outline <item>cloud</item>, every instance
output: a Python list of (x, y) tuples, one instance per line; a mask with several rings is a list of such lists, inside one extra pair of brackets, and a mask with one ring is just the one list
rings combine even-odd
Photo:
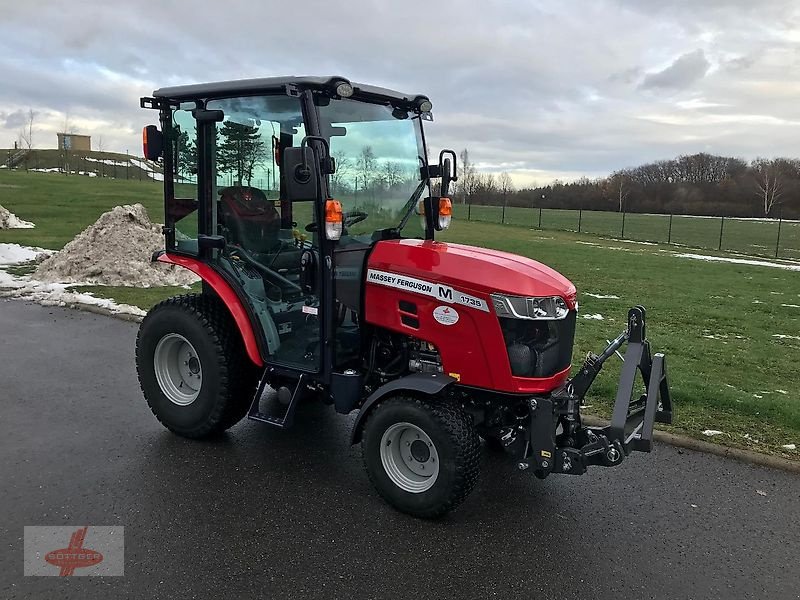
[(688, 87), (706, 74), (711, 65), (702, 49), (698, 49), (682, 55), (667, 67), (662, 70), (646, 74), (640, 85), (640, 89), (682, 89)]
[[(398, 5), (388, 0), (354, 0), (344, 3), (315, 0), (291, 4), (228, 0), (223, 10), (208, 0), (195, 0), (190, 9), (185, 3), (142, 0), (136, 4), (89, 0), (71, 4), (49, 0), (32, 0), (4, 5), (0, 29), (0, 148), (12, 145), (18, 130), (18, 116), (32, 107), (38, 114), (35, 146), (52, 147), (67, 112), (77, 132), (101, 136), (108, 150), (137, 150), (141, 126), (153, 121), (155, 114), (138, 108), (138, 98), (158, 87), (194, 82), (294, 74), (341, 74), (351, 79), (428, 95), (433, 100), (435, 120), (426, 131), (431, 150), (468, 147), (475, 162), (492, 171), (509, 170), (520, 178), (599, 176), (625, 166), (684, 153), (710, 151), (746, 157), (797, 154), (796, 100), (800, 87), (800, 65), (795, 58), (796, 31), (800, 31), (800, 5), (792, 0), (753, 3), (745, 0), (602, 0), (579, 4), (553, 1), (456, 0)], [(751, 26), (757, 14), (760, 27)]]

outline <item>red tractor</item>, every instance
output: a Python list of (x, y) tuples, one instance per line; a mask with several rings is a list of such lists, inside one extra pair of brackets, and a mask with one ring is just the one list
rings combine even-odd
[[(159, 110), (160, 125), (144, 129), (145, 157), (163, 164), (165, 203), (165, 247), (153, 260), (187, 268), (202, 278), (202, 293), (174, 297), (155, 306), (141, 323), (135, 356), (143, 393), (156, 418), (170, 430), (189, 439), (217, 435), (246, 417), (284, 429), (292, 425), (298, 403), (312, 397), (346, 415), (356, 411), (351, 442), (361, 444), (368, 475), (380, 494), (397, 509), (421, 517), (437, 517), (459, 506), (476, 484), (481, 441), (510, 455), (518, 468), (543, 478), (552, 473), (583, 474), (590, 465), (615, 466), (632, 451), (650, 451), (654, 421), (671, 423), (672, 410), (663, 354), (652, 355), (645, 334), (645, 310), (639, 306), (628, 311), (627, 328), (599, 355), (590, 354), (574, 376), (569, 377), (578, 304), (575, 286), (562, 275), (534, 260), (494, 250), (434, 241), (436, 233), (448, 227), (453, 213), (448, 191), (456, 176), (456, 153), (442, 150), (436, 163), (429, 162), (422, 122), (433, 120), (428, 97), (354, 83), (340, 77), (280, 77), (165, 88), (140, 101), (143, 108)], [(611, 424), (606, 427), (584, 427), (579, 410), (586, 392), (606, 360), (628, 343)], [(639, 372), (645, 385), (633, 395)]]

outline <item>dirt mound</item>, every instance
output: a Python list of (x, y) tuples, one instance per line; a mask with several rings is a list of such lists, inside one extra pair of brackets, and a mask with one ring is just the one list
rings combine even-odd
[(18, 218), (15, 214), (11, 212), (0, 204), (0, 229), (26, 229), (35, 227), (34, 223), (29, 222)]
[(116, 207), (105, 213), (92, 225), (83, 231), (60, 251), (45, 259), (38, 267), (33, 275), (35, 279), (47, 282), (80, 282), (110, 285), (147, 287), (165, 285), (184, 285), (193, 283), (198, 280), (195, 275), (184, 269), (150, 261), (153, 252), (163, 247), (164, 241), (160, 226), (151, 222), (144, 207), (140, 204)]

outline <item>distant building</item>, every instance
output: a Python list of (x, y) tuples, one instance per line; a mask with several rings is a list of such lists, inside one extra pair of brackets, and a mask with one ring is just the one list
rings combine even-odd
[(67, 133), (57, 133), (59, 150), (76, 151), (91, 151), (91, 136)]

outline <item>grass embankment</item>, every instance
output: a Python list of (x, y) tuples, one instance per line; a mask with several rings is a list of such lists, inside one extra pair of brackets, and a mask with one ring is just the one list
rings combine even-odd
[[(701, 261), (676, 257), (672, 247), (642, 245), (601, 239), (591, 236), (460, 220), (462, 210), (456, 206), (456, 221), (442, 239), (505, 250), (534, 258), (562, 272), (578, 286), (582, 315), (601, 314), (604, 320), (579, 319), (574, 358), (578, 364), (587, 351), (597, 351), (624, 328), (627, 308), (640, 303), (648, 308), (648, 333), (655, 351), (665, 351), (676, 410), (675, 429), (706, 440), (701, 432), (707, 428), (724, 431), (712, 441), (800, 458), (799, 453), (780, 449), (783, 444), (800, 444), (800, 362), (800, 280), (800, 273), (783, 269)], [(0, 242), (12, 242), (58, 249), (112, 206), (141, 201), (157, 221), (162, 211), (161, 187), (158, 183), (105, 180), (42, 174), (0, 173), (0, 204), (37, 225), (36, 229), (0, 231)], [(164, 297), (186, 291), (181, 288), (122, 288), (91, 286), (80, 289), (147, 309)], [(620, 366), (613, 359), (597, 380), (589, 399), (590, 411), (608, 416)], [(618, 295), (619, 299), (595, 298), (587, 294)]]

